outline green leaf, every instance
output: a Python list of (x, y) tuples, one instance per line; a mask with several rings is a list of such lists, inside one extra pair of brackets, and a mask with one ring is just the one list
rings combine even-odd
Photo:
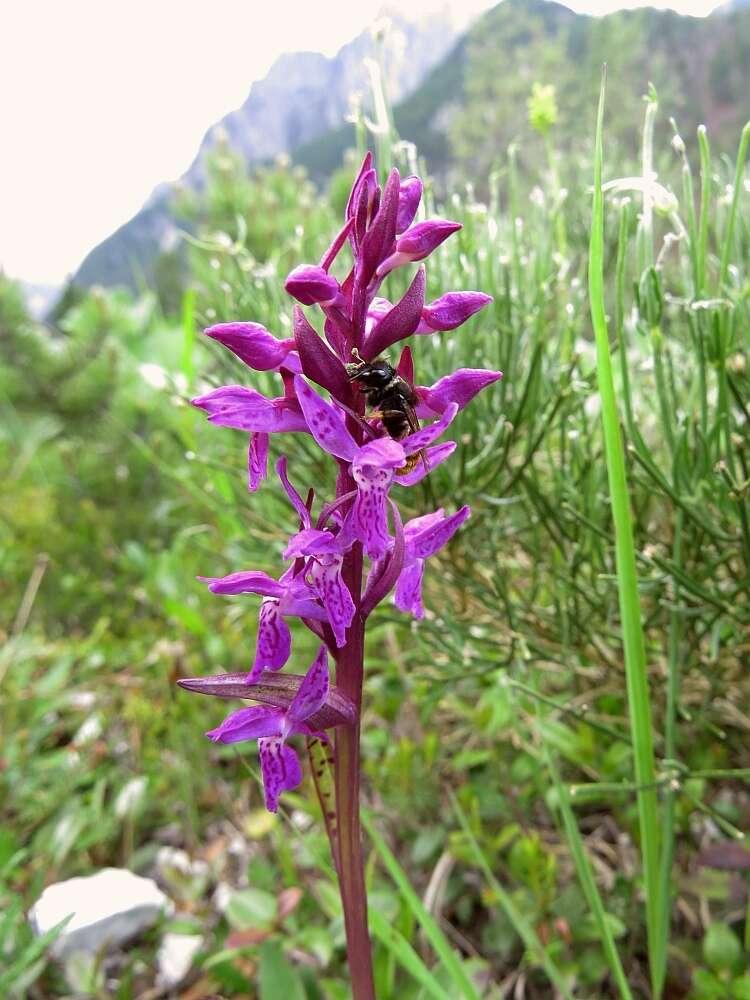
[(306, 1000), (304, 988), (296, 972), (278, 943), (273, 941), (268, 941), (261, 947), (259, 978), (259, 1000)]
[(708, 927), (703, 942), (703, 951), (704, 957), (709, 966), (716, 972), (731, 971), (739, 971), (742, 959), (742, 947), (740, 941), (730, 928), (724, 924), (715, 922)]
[(250, 888), (239, 891), (233, 894), (227, 906), (226, 917), (229, 923), (236, 929), (271, 925), (275, 919), (277, 910), (276, 898), (269, 892), (259, 889)]

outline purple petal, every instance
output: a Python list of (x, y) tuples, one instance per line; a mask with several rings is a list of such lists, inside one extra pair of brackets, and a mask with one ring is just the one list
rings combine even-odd
[[(304, 680), (304, 676), (294, 674), (265, 671), (256, 684), (247, 685), (246, 673), (234, 673), (195, 678), (181, 678), (177, 682), (180, 687), (190, 692), (223, 698), (251, 699), (286, 713)], [(310, 726), (318, 731), (354, 722), (357, 715), (354, 703), (335, 686), (330, 689), (325, 703), (308, 720)]]
[(389, 438), (381, 438), (362, 446), (352, 464), (352, 475), (358, 486), (358, 492), (353, 505), (353, 521), (355, 533), (363, 545), (368, 556), (372, 559), (380, 558), (388, 548), (390, 538), (388, 532), (386, 501), (388, 490), (393, 480), (394, 471), (405, 463), (405, 454), (400, 444)]
[(301, 411), (295, 399), (289, 397), (267, 398), (255, 390), (240, 386), (223, 386), (191, 401), (194, 405), (206, 411), (210, 423), (252, 432), (306, 431), (308, 429)]
[(483, 293), (474, 291), (460, 291), (446, 294), (425, 306), (422, 312), (418, 333), (430, 333), (434, 331), (446, 331), (456, 329), (491, 301), (492, 297)]
[(461, 411), (482, 390), (502, 378), (503, 372), (481, 369), (459, 369), (444, 377), (430, 387), (418, 387), (418, 393), (422, 400), (417, 410), (419, 416), (429, 416), (431, 412), (440, 414), (444, 412), (451, 403), (456, 403)]
[(459, 408), (456, 402), (449, 403), (438, 420), (406, 437), (401, 442), (406, 454), (411, 455), (431, 444), (437, 437), (441, 436), (457, 414)]
[(266, 598), (260, 607), (255, 659), (247, 679), (249, 685), (258, 680), (264, 669), (279, 670), (288, 662), (291, 652), (292, 639), (290, 630), (282, 615), (279, 602), (272, 598)]
[(234, 595), (246, 593), (252, 593), (277, 598), (282, 597), (286, 592), (285, 586), (262, 571), (246, 571), (233, 573), (221, 578), (197, 577), (197, 579), (208, 584), (209, 590), (213, 593), (225, 595)]
[(398, 579), (403, 568), (405, 555), (405, 543), (404, 528), (397, 505), (389, 498), (394, 522), (394, 544), (385, 558), (376, 562), (368, 578), (366, 589), (361, 602), (361, 614), (366, 618), (390, 591)]
[(367, 337), (378, 323), (393, 307), (392, 303), (387, 299), (376, 296), (372, 300), (368, 306), (365, 325), (365, 337)]
[(448, 458), (456, 450), (456, 442), (449, 441), (425, 450), (427, 468), (422, 460), (407, 474), (398, 474), (395, 481), (398, 485), (410, 487), (417, 484), (436, 467)]
[(399, 195), (396, 225), (396, 234), (402, 234), (410, 226), (414, 219), (422, 196), (423, 186), (421, 179), (415, 175), (411, 175), (401, 180)]
[(302, 772), (296, 752), (285, 744), (282, 739), (274, 738), (259, 739), (259, 752), (265, 795), (266, 808), (273, 813), (277, 812), (279, 796), (284, 791), (292, 790), (300, 784), (302, 779)]
[(281, 576), (280, 581), (286, 588), (285, 596), (280, 600), (280, 611), (285, 616), (294, 616), (304, 618), (312, 618), (316, 620), (325, 621), (326, 617), (325, 611), (316, 603), (314, 592), (306, 581), (302, 573), (295, 574), (295, 569), (293, 565)]
[(308, 378), (327, 389), (335, 397), (346, 403), (351, 403), (352, 393), (344, 366), (309, 323), (300, 307), (295, 307), (294, 316), (294, 334), (303, 370)]
[(248, 740), (281, 735), (284, 714), (281, 710), (264, 706), (254, 706), (240, 709), (231, 714), (216, 728), (205, 733), (212, 741), (230, 744)]
[(299, 515), (301, 523), (306, 527), (309, 527), (311, 522), (309, 511), (299, 495), (290, 482), (287, 475), (287, 460), (285, 456), (281, 456), (276, 463), (276, 470), (283, 487), (293, 506)]
[(325, 645), (321, 645), (317, 655), (304, 678), (295, 697), (288, 710), (287, 715), (288, 722), (294, 723), (302, 722), (319, 710), (326, 701), (329, 690), (328, 657)]
[(315, 439), (324, 450), (340, 458), (351, 461), (357, 451), (357, 445), (345, 426), (345, 421), (340, 411), (324, 400), (310, 388), (301, 376), (295, 376), (295, 390), (308, 426)]
[(258, 488), (260, 481), (267, 479), (267, 465), (269, 446), (269, 437), (267, 433), (255, 432), (250, 435), (248, 454), (248, 492), (255, 492)]
[(294, 355), (290, 357), (290, 351), (294, 351), (295, 343), (293, 339), (279, 341), (264, 327), (260, 324), (249, 322), (235, 322), (214, 325), (204, 331), (206, 335), (222, 344), (235, 354), (238, 358), (251, 368), (258, 371), (277, 370), (282, 364), (295, 372), (300, 370), (299, 359)]
[(346, 631), (352, 623), (356, 609), (350, 593), (341, 575), (343, 560), (343, 556), (324, 554), (314, 560), (311, 569), (311, 576), (314, 587), (327, 613), (328, 620), (339, 648), (346, 644)]
[(414, 375), (414, 368), (412, 352), (410, 347), (407, 344), (402, 351), (396, 369), (398, 374), (409, 383), (413, 383)]
[(329, 531), (309, 528), (301, 531), (292, 536), (284, 553), (284, 558), (287, 559), (324, 554), (338, 553), (338, 538)]
[(421, 559), (425, 559), (433, 555), (449, 541), (471, 514), (470, 507), (464, 506), (452, 515), (435, 520), (428, 515), (424, 518), (415, 519), (406, 527), (408, 552), (414, 557)]
[(312, 265), (300, 265), (292, 270), (285, 282), (286, 291), (304, 305), (310, 306), (315, 304), (332, 305), (343, 301), (340, 285), (336, 279), (321, 267)]
[(375, 358), (394, 343), (411, 335), (416, 329), (419, 322), (424, 304), (425, 282), (425, 268), (420, 267), (409, 288), (402, 298), (380, 321), (365, 340), (363, 351), (363, 356), (367, 361)]
[(422, 532), (435, 525), (442, 523), (445, 519), (445, 513), (443, 508), (439, 508), (438, 510), (410, 519), (404, 527), (405, 535), (407, 542), (414, 538)]
[(394, 168), (391, 172), (383, 192), (382, 201), (370, 227), (365, 234), (360, 245), (358, 259), (358, 282), (362, 288), (366, 288), (384, 258), (391, 253), (395, 238), (400, 178), (398, 170)]
[(406, 613), (411, 613), (416, 618), (421, 620), (424, 616), (424, 610), (421, 592), (424, 564), (422, 560), (416, 560), (403, 569), (396, 584), (394, 599), (397, 608)]
[(353, 217), (356, 203), (358, 199), (360, 190), (363, 184), (367, 185), (369, 177), (374, 174), (372, 167), (373, 156), (371, 151), (368, 150), (364, 157), (363, 161), (353, 183), (349, 196), (346, 208), (345, 215), (347, 219)]
[(354, 218), (349, 218), (344, 225), (324, 255), (320, 263), (320, 267), (327, 272), (346, 241), (354, 225)]

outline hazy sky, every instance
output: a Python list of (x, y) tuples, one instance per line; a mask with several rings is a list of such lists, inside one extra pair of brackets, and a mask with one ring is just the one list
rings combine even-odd
[[(252, 82), (264, 76), (279, 53), (301, 49), (318, 50), (330, 56), (372, 21), (380, 5), (340, 0), (279, 0), (211, 0), (210, 4), (177, 0), (3, 0), (0, 22), (0, 267), (12, 276), (34, 282), (57, 284), (76, 268), (88, 250), (136, 212), (158, 182), (176, 179), (189, 165), (208, 126), (243, 103)], [(605, 0), (576, 0), (567, 4), (576, 11), (602, 14), (623, 6), (643, 6)], [(713, 0), (677, 0), (669, 5), (685, 13), (704, 15), (717, 5)], [(408, 12), (422, 15), (443, 6), (438, 0), (409, 0)], [(455, 9), (475, 12), (492, 6), (493, 0), (454, 0)]]

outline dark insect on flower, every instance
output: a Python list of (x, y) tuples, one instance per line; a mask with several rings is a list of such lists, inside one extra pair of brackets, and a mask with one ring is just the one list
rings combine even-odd
[[(388, 435), (396, 441), (402, 440), (410, 434), (419, 431), (420, 427), (415, 408), (419, 401), (415, 388), (384, 359), (367, 363), (361, 358), (356, 348), (352, 348), (352, 355), (355, 360), (345, 366), (350, 381), (358, 385), (370, 406), (375, 408), (369, 413), (370, 419), (379, 419)], [(407, 457), (405, 466), (396, 470), (396, 475), (406, 475), (415, 467), (421, 457), (427, 469), (427, 462), (424, 450)]]

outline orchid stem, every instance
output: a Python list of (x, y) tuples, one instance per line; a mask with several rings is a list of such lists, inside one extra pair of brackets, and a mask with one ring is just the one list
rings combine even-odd
[[(335, 752), (335, 785), (337, 824), (337, 845), (331, 845), (334, 858), (338, 857), (340, 891), (344, 916), (349, 967), (353, 1000), (375, 1000), (370, 937), (369, 938), (360, 817), (360, 723), (364, 662), (364, 620), (358, 609), (347, 636), (347, 643), (340, 652), (336, 672), (337, 687), (356, 705), (356, 721), (337, 730)], [(356, 544), (345, 560), (343, 576), (358, 605), (362, 579), (362, 549)]]

